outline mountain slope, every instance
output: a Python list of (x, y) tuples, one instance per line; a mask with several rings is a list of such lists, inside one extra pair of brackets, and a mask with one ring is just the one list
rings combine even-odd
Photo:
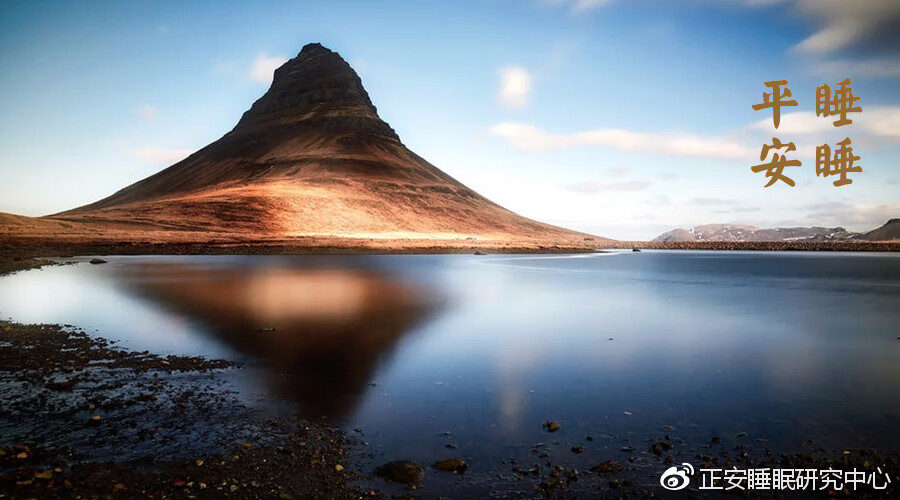
[(900, 218), (893, 218), (882, 226), (859, 236), (859, 239), (862, 239), (872, 241), (893, 241), (900, 240)]
[(339, 55), (318, 44), (309, 44), (295, 57), (276, 70), (271, 87), (242, 117), (232, 131), (180, 162), (97, 202), (49, 217), (58, 221), (99, 224), (140, 223), (159, 231), (217, 232), (238, 235), (245, 239), (280, 237), (323, 236), (370, 238), (534, 240), (562, 242), (583, 242), (586, 235), (530, 220), (509, 211), (479, 195), (406, 148), (392, 128), (379, 118), (357, 74)]

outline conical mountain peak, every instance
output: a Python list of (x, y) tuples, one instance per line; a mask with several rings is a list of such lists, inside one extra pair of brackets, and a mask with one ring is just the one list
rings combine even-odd
[(279, 123), (293, 126), (304, 125), (321, 128), (337, 134), (351, 134), (374, 135), (400, 142), (399, 138), (391, 128), (377, 116), (377, 111), (356, 72), (339, 54), (318, 43), (312, 43), (303, 47), (299, 54), (275, 70), (272, 84), (267, 92), (245, 113), (235, 129), (265, 124)]
[(368, 238), (390, 236), (400, 238), (447, 239), (457, 246), (484, 239), (503, 242), (517, 240), (533, 247), (563, 241), (585, 246), (584, 235), (529, 220), (494, 204), (409, 150), (387, 123), (380, 119), (356, 71), (336, 52), (317, 43), (305, 45), (298, 54), (274, 71), (272, 86), (250, 108), (230, 132), (181, 161), (92, 204), (57, 215), (70, 222), (100, 220), (143, 225), (167, 232), (165, 238), (182, 238), (187, 232), (204, 231), (243, 240), (305, 237)]

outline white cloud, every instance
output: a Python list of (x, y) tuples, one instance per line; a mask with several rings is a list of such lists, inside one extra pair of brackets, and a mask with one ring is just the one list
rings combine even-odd
[(249, 76), (252, 80), (269, 85), (272, 81), (274, 71), (288, 60), (284, 57), (278, 55), (269, 57), (267, 53), (261, 52), (256, 58), (250, 68), (249, 72)]
[(759, 148), (753, 149), (730, 139), (679, 133), (641, 133), (618, 129), (598, 129), (568, 134), (552, 134), (526, 124), (507, 122), (492, 126), (488, 131), (493, 135), (503, 138), (517, 148), (531, 151), (570, 148), (580, 146), (607, 146), (626, 151), (682, 156), (731, 159), (744, 161), (759, 155)]
[(141, 148), (132, 152), (133, 156), (144, 163), (157, 164), (173, 164), (189, 156), (193, 152), (190, 150), (182, 149)]
[(900, 139), (900, 106), (877, 106), (866, 108), (853, 119), (854, 124), (858, 124), (861, 128), (874, 135), (894, 139)]
[(824, 54), (846, 48), (866, 37), (882, 35), (885, 30), (891, 31), (891, 26), (900, 16), (900, 3), (895, 0), (863, 0), (859, 1), (837, 0), (796, 0), (797, 8), (803, 15), (820, 20), (824, 24), (819, 30), (795, 46), (801, 52)]
[[(834, 129), (832, 124), (833, 119), (824, 118), (816, 115), (814, 112), (792, 112), (783, 114), (782, 113), (777, 133), (782, 134), (808, 134), (826, 132)], [(775, 133), (774, 125), (771, 116), (755, 122), (750, 125), (751, 129), (764, 131), (768, 133)]]
[(631, 172), (632, 168), (630, 166), (626, 166), (622, 166), (612, 167), (607, 170), (607, 174), (614, 176), (620, 176)]
[(564, 187), (570, 191), (592, 194), (607, 191), (633, 191), (642, 190), (648, 188), (652, 183), (648, 181), (583, 181)]
[(532, 87), (532, 77), (528, 71), (521, 67), (515, 66), (508, 66), (500, 69), (500, 88), (498, 94), (499, 100), (505, 105), (512, 108), (521, 108), (528, 105), (530, 98), (530, 94)]
[[(900, 106), (874, 106), (870, 107), (863, 107), (862, 113), (852, 113), (848, 115), (858, 127), (873, 136), (891, 139), (900, 139)], [(832, 118), (817, 117), (814, 112), (793, 112), (782, 115), (780, 125), (776, 132), (787, 134), (819, 134), (836, 130)], [(771, 118), (766, 118), (750, 124), (750, 129), (770, 132), (774, 131)]]
[(137, 110), (138, 114), (146, 121), (154, 121), (157, 117), (157, 110), (153, 106), (147, 105), (142, 105)]

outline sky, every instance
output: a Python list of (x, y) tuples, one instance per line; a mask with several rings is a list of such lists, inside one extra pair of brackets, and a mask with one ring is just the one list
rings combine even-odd
[[(273, 70), (312, 41), (339, 52), (357, 71), (378, 110), (409, 148), (481, 194), (524, 216), (603, 236), (624, 239), (648, 239), (673, 228), (712, 223), (750, 224), (765, 227), (816, 225), (868, 231), (900, 213), (900, 2), (887, 0), (566, 0), (226, 2), (222, 1), (6, 1), (0, 25), (0, 211), (28, 215), (46, 215), (92, 202), (168, 166), (226, 133), (270, 84)], [(836, 84), (849, 76), (863, 112), (849, 114), (854, 123), (835, 128), (834, 117), (816, 117), (815, 87)], [(849, 136), (863, 172), (849, 174), (853, 184), (834, 187), (835, 177), (816, 176), (816, 146), (835, 143)], [(769, 179), (750, 169), (773, 136), (797, 146), (788, 156), (803, 163), (784, 171), (797, 185), (763, 187)], [(753, 111), (770, 80), (786, 80), (799, 106), (782, 109), (781, 125), (774, 130), (771, 110)]]

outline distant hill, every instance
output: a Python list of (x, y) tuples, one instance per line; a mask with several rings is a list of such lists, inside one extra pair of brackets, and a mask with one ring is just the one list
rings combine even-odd
[(900, 218), (893, 218), (882, 226), (859, 236), (859, 239), (862, 239), (870, 241), (889, 241), (900, 240)]
[(780, 242), (803, 241), (844, 241), (862, 237), (860, 233), (851, 232), (842, 227), (835, 227), (831, 228), (819, 227), (761, 228), (755, 226), (724, 224), (706, 224), (687, 229), (680, 228), (669, 231), (658, 236), (651, 241), (660, 242)]

